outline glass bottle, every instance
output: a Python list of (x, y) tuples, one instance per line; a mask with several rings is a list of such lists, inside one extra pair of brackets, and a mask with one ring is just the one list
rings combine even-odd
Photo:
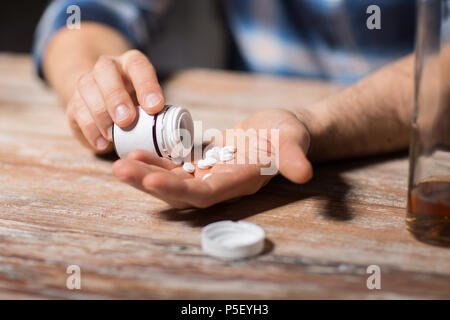
[(412, 133), (410, 149), (410, 165), (408, 191), (407, 228), (417, 239), (430, 244), (445, 246), (450, 246), (450, 0), (419, 0), (416, 45), (414, 112), (412, 122)]

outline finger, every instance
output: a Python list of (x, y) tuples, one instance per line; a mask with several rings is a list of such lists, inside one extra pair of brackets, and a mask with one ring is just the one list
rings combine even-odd
[(78, 92), (88, 108), (89, 111), (97, 126), (104, 138), (112, 142), (112, 126), (113, 122), (108, 112), (100, 90), (92, 74), (87, 74), (82, 76), (78, 82)]
[(305, 183), (311, 179), (313, 175), (312, 165), (306, 157), (304, 152), (300, 145), (297, 141), (292, 139), (285, 141), (280, 145), (279, 156), (279, 169), (281, 174), (285, 177), (291, 181), (295, 183)]
[(142, 162), (169, 170), (171, 170), (177, 167), (178, 167), (174, 162), (168, 159), (160, 157), (155, 154), (148, 151), (142, 150), (134, 150), (128, 154), (127, 158), (131, 160), (141, 161)]
[(159, 157), (153, 153), (143, 150), (134, 150), (128, 154), (127, 158), (131, 160), (141, 161), (147, 164), (154, 165), (171, 171), (171, 172), (176, 174), (184, 179), (194, 178), (192, 174), (187, 172), (180, 166), (176, 164), (172, 161), (168, 159)]
[[(183, 179), (179, 177), (163, 176), (158, 173), (159, 180), (153, 175), (149, 175), (144, 178), (143, 184), (146, 189), (155, 190), (161, 194), (170, 195), (172, 199), (184, 202), (199, 208), (205, 208), (220, 202), (241, 196), (251, 194), (257, 191), (263, 185), (263, 181), (257, 180), (259, 171), (253, 171), (258, 170), (255, 165), (254, 170), (248, 170), (244, 170), (238, 174), (232, 175), (228, 173), (214, 173), (205, 180), (197, 178), (193, 179)], [(245, 183), (250, 181), (252, 183)]]
[(192, 173), (190, 173), (184, 170), (183, 167), (177, 167), (173, 169), (170, 171), (183, 179), (192, 179), (194, 178), (194, 174)]
[[(192, 179), (186, 180), (174, 174), (169, 174), (166, 172), (156, 172), (146, 176), (143, 181), (143, 185), (145, 189), (167, 202), (176, 202), (179, 204), (183, 204), (187, 207), (202, 207), (192, 200), (192, 196), (198, 197), (197, 194), (200, 194), (204, 199), (208, 199), (208, 186), (200, 183), (197, 190), (191, 190), (185, 181), (193, 181), (198, 179)], [(203, 207), (207, 206), (206, 203)]]
[(83, 134), (75, 118), (74, 104), (70, 101), (68, 104), (67, 109), (67, 116), (69, 121), (69, 125), (75, 137), (84, 145), (88, 148), (92, 148), (92, 147)]
[(126, 159), (122, 159), (117, 161), (113, 164), (113, 174), (118, 178), (125, 182), (132, 184), (136, 187), (142, 188), (141, 182), (144, 177), (148, 174), (152, 172), (168, 171), (162, 168), (155, 166), (146, 164), (135, 160)]
[(111, 144), (103, 137), (89, 111), (82, 98), (78, 95), (77, 93), (70, 103), (73, 105), (69, 107), (74, 111), (74, 118), (78, 125), (81, 131), (91, 147), (98, 151), (105, 151)]
[(197, 206), (208, 206), (231, 199), (256, 193), (270, 178), (270, 176), (264, 176), (260, 175), (260, 167), (256, 165), (252, 166), (242, 166), (242, 168), (238, 168), (239, 165), (233, 165), (233, 172), (215, 172), (214, 167), (210, 176), (206, 179), (191, 181), (186, 181), (187, 185), (193, 190), (203, 190), (199, 188), (199, 184), (208, 185), (209, 193), (206, 198), (202, 192), (191, 195)]
[(126, 127), (132, 124), (136, 116), (136, 109), (132, 100), (124, 84), (121, 73), (115, 60), (104, 56), (99, 59), (94, 68), (94, 78), (101, 92), (106, 105), (106, 108), (109, 114), (115, 123), (121, 127)]
[(152, 176), (159, 173), (164, 174), (170, 177), (174, 175), (166, 170), (153, 166), (145, 164), (141, 162), (132, 160), (123, 159), (116, 161), (113, 165), (113, 171), (114, 175), (124, 182), (140, 190), (150, 194), (168, 203), (172, 206), (178, 208), (184, 208), (188, 207), (188, 205), (171, 197), (168, 195), (161, 194), (158, 190), (153, 190), (150, 188), (146, 188), (143, 184), (144, 179), (149, 176)]
[(169, 193), (165, 191), (170, 184), (170, 189), (182, 189), (184, 185), (184, 179), (181, 178), (170, 172), (166, 172), (160, 171), (161, 172), (156, 172), (146, 175), (142, 182), (146, 192), (148, 192), (162, 200), (168, 203), (172, 206), (179, 209), (183, 209), (188, 208), (193, 206), (191, 204), (184, 201), (174, 193)]
[(144, 54), (137, 50), (130, 50), (120, 58), (123, 70), (132, 83), (135, 90), (140, 105), (147, 113), (152, 114), (160, 112), (164, 107), (164, 98), (162, 90), (157, 78), (156, 72), (149, 60)]

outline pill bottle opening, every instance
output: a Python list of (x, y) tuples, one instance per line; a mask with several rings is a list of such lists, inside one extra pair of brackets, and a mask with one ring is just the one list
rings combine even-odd
[(191, 149), (193, 144), (193, 133), (194, 131), (193, 126), (193, 122), (191, 116), (187, 113), (183, 113), (180, 117), (178, 125), (178, 127), (180, 131), (179, 136), (179, 140), (182, 144), (184, 149)]
[(163, 117), (158, 117), (157, 124), (157, 128), (158, 144), (162, 154), (165, 156), (173, 159), (178, 158), (183, 158), (189, 155), (192, 149), (194, 137), (194, 125), (190, 112), (184, 108), (176, 106), (167, 106)]

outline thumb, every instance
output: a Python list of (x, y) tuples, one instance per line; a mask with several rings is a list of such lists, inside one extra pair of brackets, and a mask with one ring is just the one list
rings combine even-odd
[(295, 183), (305, 183), (311, 179), (313, 175), (313, 170), (310, 161), (306, 158), (305, 153), (301, 146), (301, 143), (295, 139), (290, 139), (283, 141), (280, 146), (279, 157), (279, 169), (281, 174), (286, 178)]

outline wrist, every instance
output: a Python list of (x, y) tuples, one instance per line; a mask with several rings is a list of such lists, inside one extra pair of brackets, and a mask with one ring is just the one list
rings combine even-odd
[(327, 139), (326, 137), (329, 133), (331, 129), (330, 122), (329, 120), (331, 116), (330, 108), (327, 105), (326, 101), (322, 101), (308, 108), (300, 108), (294, 111), (295, 114), (299, 122), (303, 125), (309, 136), (309, 141), (310, 141), (307, 154), (308, 158), (312, 161), (320, 161), (327, 158), (327, 150), (323, 150)]
[(96, 62), (96, 55), (86, 48), (80, 48), (76, 50), (69, 44), (65, 43), (66, 39), (59, 39), (57, 35), (50, 43), (45, 53), (43, 61), (43, 69), (45, 78), (58, 95), (66, 102), (70, 99), (74, 92), (78, 80), (82, 75), (87, 73), (92, 69)]
[(299, 110), (293, 112), (297, 119), (304, 128), (307, 136), (308, 146), (306, 149), (305, 154), (307, 156), (309, 156), (311, 151), (312, 143), (312, 136), (310, 127), (309, 123), (311, 122), (311, 113), (307, 110)]
[(318, 133), (317, 131), (318, 121), (314, 112), (308, 108), (302, 108), (295, 111), (294, 113), (296, 116), (298, 121), (302, 124), (306, 131), (309, 138), (309, 145), (306, 154), (310, 160), (313, 160), (317, 147), (317, 141)]
[(82, 30), (70, 30), (63, 28), (56, 33), (49, 42), (43, 58), (43, 69), (45, 77), (57, 93), (66, 101), (72, 96), (79, 78), (92, 70), (99, 57), (103, 55), (116, 56), (122, 54), (132, 47), (125, 38), (117, 31), (107, 26), (96, 23), (84, 22)]

